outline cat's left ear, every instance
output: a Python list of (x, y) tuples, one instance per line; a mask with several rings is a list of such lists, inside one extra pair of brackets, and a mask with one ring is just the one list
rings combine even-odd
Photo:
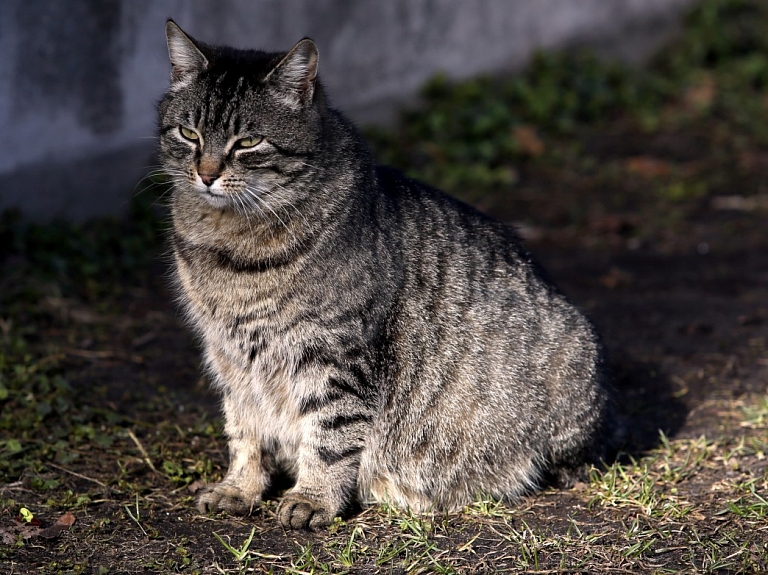
[(170, 60), (172, 65), (172, 82), (177, 83), (203, 71), (208, 67), (208, 60), (197, 46), (194, 40), (190, 37), (172, 20), (168, 20), (166, 24), (166, 36)]
[(319, 56), (317, 47), (313, 40), (305, 37), (295, 45), (267, 76), (267, 80), (275, 84), (288, 102), (298, 105), (308, 105), (312, 100), (315, 90)]

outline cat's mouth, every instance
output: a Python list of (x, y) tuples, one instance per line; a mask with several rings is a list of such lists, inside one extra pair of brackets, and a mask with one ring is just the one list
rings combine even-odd
[(208, 188), (203, 189), (197, 188), (196, 190), (212, 207), (219, 208), (231, 207), (231, 198), (227, 195)]

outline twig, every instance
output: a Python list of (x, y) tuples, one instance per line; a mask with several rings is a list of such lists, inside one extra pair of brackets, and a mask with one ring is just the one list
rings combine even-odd
[(106, 489), (110, 489), (107, 485), (102, 482), (98, 480), (81, 474), (65, 468), (50, 462), (46, 462), (46, 465), (55, 468), (59, 470), (70, 474), (84, 480), (92, 482)]
[(22, 481), (18, 481), (4, 485), (0, 485), (0, 493), (6, 491), (21, 491), (29, 493), (33, 493), (35, 492), (25, 487), (24, 486)]
[(131, 344), (133, 348), (138, 348), (144, 345), (157, 338), (157, 332), (151, 331), (137, 337), (133, 340)]
[(62, 351), (68, 354), (89, 359), (107, 359), (117, 357), (118, 355), (115, 351), (109, 350), (90, 350), (71, 348), (63, 348)]
[(145, 461), (149, 466), (155, 473), (159, 473), (152, 462), (150, 458), (148, 453), (135, 435), (132, 430), (128, 429), (127, 432), (129, 436), (133, 441), (143, 456)]

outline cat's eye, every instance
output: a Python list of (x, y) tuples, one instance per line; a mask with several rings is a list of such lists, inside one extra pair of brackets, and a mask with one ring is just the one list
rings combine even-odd
[(249, 137), (240, 139), (236, 141), (235, 146), (238, 148), (252, 148), (258, 145), (263, 139), (262, 137), (258, 136)]
[(199, 139), (199, 135), (195, 131), (190, 129), (183, 126), (179, 126), (180, 132), (183, 137), (188, 140), (197, 142)]

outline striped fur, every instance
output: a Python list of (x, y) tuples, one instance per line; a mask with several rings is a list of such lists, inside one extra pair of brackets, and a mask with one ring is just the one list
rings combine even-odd
[(222, 395), (231, 462), (223, 481), (206, 489), (199, 499), (200, 509), (249, 513), (260, 500), (276, 470), (285, 470), (297, 480), (278, 505), (278, 519), (288, 528), (322, 528), (352, 502), (387, 502), (419, 511), (457, 509), (481, 494), (512, 499), (553, 477), (566, 479), (583, 464), (600, 460), (608, 446), (613, 427), (599, 344), (591, 325), (543, 276), (512, 230), (441, 193), (376, 164), (353, 126), (328, 105), (316, 76), (318, 62), (316, 45), (305, 38), (290, 53), (269, 53), (208, 46), (194, 41), (169, 21), (167, 32), (173, 70), (171, 87), (159, 106), (161, 156), (173, 182), (173, 243), (179, 292), (191, 325), (201, 337), (206, 367)]

